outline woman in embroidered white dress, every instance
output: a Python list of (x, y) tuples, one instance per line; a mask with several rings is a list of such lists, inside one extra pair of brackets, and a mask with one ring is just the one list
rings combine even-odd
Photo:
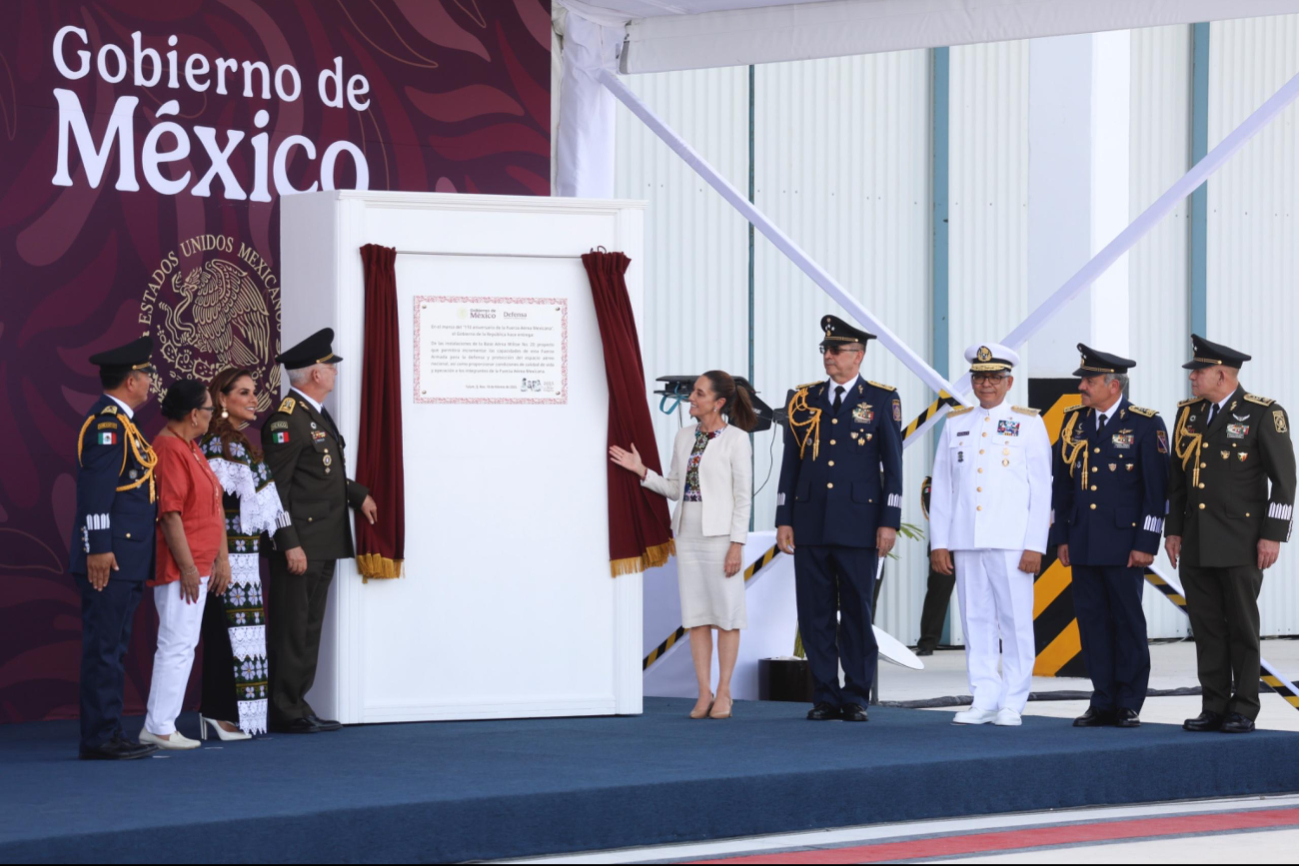
[(261, 453), (243, 431), (256, 417), (258, 406), (255, 380), (249, 370), (227, 368), (212, 380), (209, 389), (215, 408), (213, 424), (200, 445), (224, 490), (223, 502), (228, 536), (231, 580), (224, 597), (206, 606), (203, 622), (204, 651), (201, 708), (201, 732), (205, 740), (210, 733), (225, 741), (245, 739), (267, 731), (267, 700), (268, 682), (264, 610), (259, 558), (259, 540), (264, 533), (270, 535), (290, 524)]

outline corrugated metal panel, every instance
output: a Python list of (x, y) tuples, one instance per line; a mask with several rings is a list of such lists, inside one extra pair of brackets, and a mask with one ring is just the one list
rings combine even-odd
[[(922, 356), (929, 355), (929, 53), (909, 52), (759, 66), (756, 71), (756, 203), (851, 292)], [(843, 314), (842, 310), (759, 235), (756, 253), (756, 379), (758, 388), (773, 405), (782, 402), (788, 387), (825, 377), (817, 351), (819, 318), (826, 313)], [(882, 593), (876, 623), (903, 641), (915, 641), (927, 570), (924, 543), (903, 541)], [(884, 349), (871, 346), (862, 373), (869, 379), (896, 385), (906, 414), (916, 414), (928, 399), (927, 389)], [(758, 480), (774, 462), (771, 479), (754, 504), (759, 526), (772, 526), (781, 447), (765, 435), (756, 442)], [(924, 524), (919, 505), (919, 483), (928, 471), (930, 448), (922, 444), (907, 451), (903, 521)]]
[[(949, 346), (952, 378), (968, 370), (963, 351), (973, 343), (1000, 340), (1028, 315), (1028, 164), (1029, 42), (1020, 41), (951, 48), (950, 146), (950, 319)], [(1027, 406), (1028, 366), (1024, 366), (1008, 399)]]
[[(1299, 304), (1294, 290), (1299, 269), (1299, 166), (1296, 133), (1299, 109), (1292, 105), (1237, 154), (1208, 184), (1208, 337), (1251, 353), (1254, 359), (1243, 368), (1242, 381), (1250, 391), (1277, 399), (1292, 413), (1299, 404), (1299, 345), (1295, 333)], [(1213, 23), (1210, 40), (1209, 145), (1214, 146), (1299, 70), (1299, 15)], [(1299, 634), (1299, 550), (1284, 544), (1279, 564), (1267, 573), (1260, 600), (1263, 634)]]
[[(1181, 367), (1189, 347), (1188, 250), (1188, 201), (1183, 202), (1128, 254), (1130, 297), (1130, 351), (1139, 365), (1132, 373), (1131, 398), (1135, 404), (1156, 408), (1171, 428), (1176, 403), (1190, 394)], [(1130, 214), (1134, 218), (1189, 169), (1191, 34), (1187, 25), (1133, 30), (1131, 36)], [(1161, 594), (1148, 587), (1144, 604), (1150, 637), (1185, 636), (1187, 629), (1186, 617)]]
[[(738, 375), (748, 375), (748, 223), (620, 103), (617, 122), (616, 197), (647, 200), (645, 252), (645, 291), (640, 340), (650, 390), (661, 375), (694, 374), (719, 368)], [(740, 189), (748, 188), (748, 69), (729, 68), (633, 76), (624, 79), (649, 105)], [(679, 416), (662, 414), (655, 403), (654, 412), (659, 451), (666, 459), (679, 426), (690, 422), (683, 406)]]

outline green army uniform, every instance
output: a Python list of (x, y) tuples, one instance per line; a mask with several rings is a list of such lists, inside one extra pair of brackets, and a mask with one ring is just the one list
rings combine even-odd
[[(1239, 714), (1252, 721), (1259, 713), (1260, 619), (1257, 601), (1264, 575), (1258, 567), (1259, 539), (1283, 542), (1289, 539), (1296, 488), (1296, 465), (1286, 411), (1272, 399), (1251, 395), (1241, 386), (1218, 408), (1205, 397), (1180, 402), (1173, 436), (1174, 458), (1171, 469), (1166, 535), (1182, 537), (1180, 570), (1195, 641), (1204, 712), (1220, 716)], [(1202, 367), (1226, 354), (1226, 365), (1235, 366), (1249, 357), (1232, 358), (1229, 351), (1196, 337), (1196, 365)]]
[[(346, 477), (343, 439), (327, 410), (317, 410), (302, 394), (290, 391), (262, 429), (262, 447), (290, 524), (276, 531), (268, 596), (270, 604), (267, 622), (270, 679), (269, 726), (285, 730), (301, 720), (319, 720), (305, 699), (314, 682), (327, 599), (337, 560), (355, 556), (348, 507), (359, 509), (368, 496), (368, 489)], [(295, 575), (288, 570), (286, 551), (301, 546), (308, 562), (305, 574)], [(318, 348), (311, 363), (332, 363), (342, 359)], [(280, 357), (287, 367), (292, 361), (294, 348)]]

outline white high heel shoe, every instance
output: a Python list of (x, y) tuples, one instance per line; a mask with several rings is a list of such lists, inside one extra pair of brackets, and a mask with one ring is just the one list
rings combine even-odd
[(252, 735), (240, 730), (233, 732), (227, 731), (215, 720), (200, 716), (200, 736), (202, 740), (207, 741), (209, 726), (214, 730), (219, 740), (223, 741), (239, 741), (252, 739)]

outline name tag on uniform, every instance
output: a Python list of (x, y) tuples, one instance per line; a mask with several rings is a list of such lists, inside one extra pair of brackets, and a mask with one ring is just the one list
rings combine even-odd
[(1130, 433), (1118, 433), (1112, 435), (1112, 441), (1113, 447), (1124, 450), (1131, 449), (1134, 443), (1134, 436)]
[(1245, 424), (1228, 424), (1227, 427), (1228, 438), (1233, 439), (1242, 439), (1246, 437), (1250, 429), (1249, 425)]
[(1004, 419), (999, 421), (997, 431), (997, 435), (1003, 435), (1015, 437), (1019, 435), (1020, 426), (1019, 422)]
[(852, 415), (855, 422), (863, 424), (869, 424), (873, 422), (873, 408), (868, 404), (859, 404), (852, 410)]
[(956, 433), (956, 436), (959, 437), (968, 436), (970, 432), (971, 431), (965, 430), (967, 431), (961, 431)]

